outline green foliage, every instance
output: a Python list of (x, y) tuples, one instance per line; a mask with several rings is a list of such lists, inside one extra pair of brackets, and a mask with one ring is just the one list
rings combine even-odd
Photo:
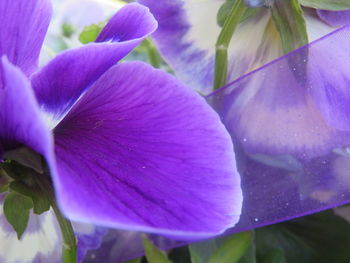
[(190, 250), (192, 263), (218, 263), (216, 262), (225, 263), (234, 263), (238, 262), (244, 256), (248, 249), (251, 243), (252, 239), (252, 232), (243, 232), (234, 235), (218, 238), (190, 245)]
[[(233, 7), (236, 1), (237, 0), (226, 0), (225, 2), (220, 8), (217, 14), (217, 24), (222, 28), (226, 20), (229, 15), (230, 11)], [(262, 8), (247, 8), (244, 13), (240, 19), (240, 23), (243, 22), (253, 16), (257, 14), (261, 9)]]
[(256, 258), (256, 248), (254, 240), (254, 235), (255, 237), (254, 231), (251, 231), (251, 232), (253, 236), (252, 241), (251, 241), (249, 246), (244, 255), (239, 261), (239, 263), (257, 263)]
[(139, 259), (130, 260), (126, 262), (123, 263), (140, 263), (141, 262), (141, 258)]
[(100, 24), (95, 24), (88, 26), (85, 27), (81, 33), (79, 37), (79, 40), (82, 44), (86, 44), (95, 41), (99, 34), (102, 30), (104, 26), (104, 23), (98, 23)]
[(228, 14), (221, 31), (216, 42), (215, 62), (214, 85), (214, 90), (215, 90), (225, 85), (227, 80), (228, 60), (228, 48), (236, 28), (240, 22), (243, 15), (248, 8), (244, 3), (243, 0), (236, 0), (233, 5)]
[(15, 191), (32, 199), (34, 208), (33, 210), (35, 214), (41, 214), (49, 210), (50, 208), (50, 203), (45, 194), (41, 191), (39, 187), (30, 187), (23, 183), (19, 181), (15, 181), (10, 184), (10, 188)]
[(327, 263), (333, 262), (338, 263), (348, 263), (350, 256), (350, 224), (343, 219), (337, 216), (331, 210), (329, 211), (313, 215), (288, 222), (274, 225), (256, 230), (256, 247), (257, 259), (259, 263)]
[(336, 11), (350, 9), (350, 1), (348, 0), (299, 0), (299, 1), (303, 6), (315, 8), (320, 9)]
[(64, 23), (61, 28), (63, 36), (68, 37), (66, 38), (70, 38), (73, 35), (75, 31), (74, 27), (70, 24), (68, 24)]
[[(32, 168), (24, 166), (15, 161), (10, 162), (6, 163), (1, 166), (5, 171), (12, 179), (12, 182), (8, 182), (4, 185), (0, 187), (0, 191), (3, 192), (11, 189), (16, 192), (32, 199), (33, 204), (34, 208), (34, 213), (38, 214), (42, 214), (43, 212), (48, 211), (50, 207), (50, 203), (45, 193), (41, 189), (36, 182), (38, 176), (38, 172), (36, 172), (34, 167)], [(37, 166), (37, 169), (42, 171), (42, 168)], [(32, 166), (33, 162), (26, 162)]]
[(144, 248), (146, 257), (148, 262), (151, 263), (171, 263), (171, 262), (167, 257), (164, 252), (163, 252), (160, 250), (154, 245), (152, 243), (146, 236), (143, 239)]
[(33, 206), (33, 203), (31, 199), (25, 196), (15, 192), (10, 192), (5, 198), (3, 208), (4, 214), (7, 220), (12, 226), (16, 232), (19, 240), (24, 232), (27, 226), (29, 220), (30, 210)]
[(243, 232), (228, 237), (218, 248), (210, 258), (209, 257), (208, 263), (214, 263), (218, 262), (227, 263), (235, 263), (239, 261), (245, 253), (248, 248), (251, 241), (252, 236), (251, 232)]
[(304, 19), (302, 10), (298, 0), (287, 0), (283, 1), (277, 1), (271, 6), (271, 10), (272, 16), (280, 35), (284, 52), (287, 53), (308, 43), (308, 38), (305, 20)]
[(283, 250), (279, 249), (272, 249), (268, 251), (260, 260), (261, 263), (286, 263), (285, 255)]

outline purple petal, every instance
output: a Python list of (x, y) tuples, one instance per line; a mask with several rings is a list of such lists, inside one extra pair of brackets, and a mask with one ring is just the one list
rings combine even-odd
[(209, 102), (216, 108), (230, 132), (241, 143), (247, 152), (257, 154), (294, 154), (300, 157), (309, 158), (327, 153), (334, 148), (350, 144), (350, 133), (338, 130), (340, 125), (349, 119), (340, 110), (346, 110), (349, 103), (350, 96), (348, 88), (347, 71), (349, 64), (347, 60), (349, 52), (342, 48), (347, 42), (350, 47), (350, 33), (349, 28), (345, 28), (275, 61), (256, 71), (241, 78), (230, 85), (225, 89), (219, 91), (208, 98)]
[[(349, 202), (350, 198), (349, 188), (350, 184), (349, 172), (350, 167), (349, 148), (342, 148), (343, 154), (331, 153), (324, 156), (305, 161), (290, 155), (249, 155), (244, 153), (240, 147), (236, 147), (235, 151), (242, 179), (242, 186), (244, 197), (242, 212), (239, 223), (234, 227), (228, 230), (225, 234), (231, 234), (281, 222), (341, 205)], [(127, 244), (133, 244), (131, 250), (124, 248), (126, 259), (138, 257), (142, 253), (141, 236), (134, 235), (131, 241), (126, 233), (121, 232), (111, 236), (104, 242), (99, 250), (90, 254), (93, 258), (87, 256), (87, 263), (100, 263), (99, 259), (103, 258), (105, 263), (125, 262), (117, 256), (120, 248)], [(166, 250), (176, 247), (186, 245), (186, 242), (180, 242), (160, 237), (157, 239), (152, 236), (152, 241), (160, 248)]]
[(350, 130), (350, 88), (350, 78), (348, 72), (350, 65), (349, 57), (350, 51), (350, 26), (348, 26), (336, 32), (316, 44), (310, 49), (309, 68), (308, 76), (309, 80), (309, 90), (312, 95), (315, 102), (324, 117), (331, 126), (339, 130), (348, 131)]
[(55, 129), (58, 176), (54, 178), (59, 202), (66, 215), (73, 220), (118, 228), (167, 234), (175, 236), (207, 236), (216, 234), (235, 224), (239, 218), (242, 199), (239, 176), (235, 167), (234, 153), (231, 140), (217, 116), (201, 97), (178, 82), (168, 74), (153, 69), (145, 64), (134, 62), (115, 66), (103, 75), (91, 89), (89, 89)]
[[(60, 119), (89, 86), (95, 82), (106, 70), (116, 63), (128, 53), (146, 37), (156, 29), (157, 24), (147, 8), (137, 4), (128, 4), (121, 9), (111, 20), (106, 26), (98, 38), (98, 43), (94, 43), (75, 49), (63, 52), (33, 76), (32, 81), (39, 103), (44, 110), (56, 119)], [(99, 43), (102, 41), (110, 41), (106, 42)]]
[(332, 26), (341, 26), (350, 24), (350, 10), (337, 11), (317, 10), (317, 13), (320, 18), (327, 23)]
[(13, 64), (21, 68), (28, 76), (35, 71), (37, 67), (40, 50), (51, 18), (51, 6), (49, 0), (0, 0), (0, 22), (1, 26), (0, 35), (0, 55), (6, 55)]
[(0, 68), (0, 127), (0, 154), (7, 150), (13, 149), (22, 144), (31, 148), (45, 156), (50, 155), (53, 150), (53, 141), (51, 132), (46, 125), (36, 101), (34, 93), (31, 88), (29, 81), (21, 71), (10, 63), (5, 57), (2, 56)]
[(91, 250), (99, 248), (103, 241), (103, 237), (108, 233), (108, 229), (96, 226), (89, 224), (85, 224), (74, 222), (72, 222), (73, 228), (78, 240), (78, 262), (83, 262), (84, 258), (85, 258), (88, 251)]
[(134, 3), (125, 6), (114, 16), (104, 28), (96, 40), (96, 42), (102, 42), (106, 41), (119, 42), (142, 40), (147, 36), (155, 31), (157, 27), (157, 22), (155, 21), (153, 16), (149, 13), (149, 9), (141, 5)]

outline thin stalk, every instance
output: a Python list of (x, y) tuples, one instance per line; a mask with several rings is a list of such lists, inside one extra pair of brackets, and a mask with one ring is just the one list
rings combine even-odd
[(77, 243), (75, 235), (72, 226), (71, 222), (63, 216), (58, 207), (57, 204), (52, 186), (48, 178), (46, 171), (45, 174), (36, 176), (37, 180), (36, 179), (37, 183), (48, 199), (52, 207), (60, 227), (61, 232), (63, 241), (62, 244), (62, 263), (77, 263)]
[(148, 38), (147, 38), (144, 40), (147, 47), (147, 54), (150, 62), (152, 66), (156, 68), (160, 68), (161, 63), (161, 59), (159, 54), (152, 40)]
[(248, 7), (245, 5), (243, 0), (236, 0), (235, 3), (226, 19), (219, 36), (216, 43), (215, 65), (214, 86), (214, 90), (218, 89), (226, 84), (227, 77), (228, 59), (228, 48), (233, 35), (241, 19), (245, 12)]

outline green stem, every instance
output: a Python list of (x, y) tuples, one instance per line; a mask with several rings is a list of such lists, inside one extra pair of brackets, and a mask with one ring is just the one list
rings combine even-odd
[(234, 5), (231, 10), (224, 24), (216, 43), (215, 67), (214, 84), (214, 88), (215, 90), (225, 85), (227, 78), (228, 56), (228, 48), (231, 40), (236, 28), (245, 12), (248, 7), (244, 4), (243, 0), (236, 0)]
[(156, 68), (160, 68), (161, 61), (160, 56), (156, 48), (151, 39), (148, 38), (144, 40), (147, 47), (147, 54), (150, 62), (152, 66)]
[(51, 203), (52, 206), (60, 226), (61, 231), (63, 240), (62, 249), (62, 263), (76, 263), (77, 261), (77, 253), (76, 238), (70, 221), (63, 217), (56, 203)]
[(77, 243), (75, 235), (72, 226), (71, 222), (64, 217), (60, 211), (57, 205), (53, 189), (49, 180), (47, 176), (43, 175), (38, 175), (36, 180), (38, 184), (49, 200), (54, 212), (60, 227), (63, 241), (62, 244), (62, 263), (77, 263)]

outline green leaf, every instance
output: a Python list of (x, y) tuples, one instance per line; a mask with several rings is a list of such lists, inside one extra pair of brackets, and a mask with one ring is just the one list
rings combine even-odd
[(337, 263), (348, 263), (350, 256), (350, 224), (342, 218), (335, 215), (333, 211), (329, 211), (317, 214), (280, 224), (273, 225), (268, 227), (257, 229), (255, 237), (257, 252), (257, 261), (264, 263), (276, 262), (281, 263)]
[(131, 260), (124, 262), (125, 263), (140, 263), (142, 258), (137, 259)]
[(145, 253), (146, 258), (149, 263), (171, 263), (171, 262), (167, 257), (164, 252), (163, 252), (160, 250), (154, 245), (152, 243), (146, 236), (143, 239), (143, 241)]
[[(235, 0), (226, 0), (226, 1), (220, 8), (217, 14), (217, 24), (222, 28), (226, 20), (229, 15), (230, 11), (235, 3), (237, 1)], [(244, 13), (240, 19), (240, 23), (243, 22), (251, 17), (252, 17), (262, 10), (261, 8), (247, 8), (244, 12)]]
[(7, 220), (12, 226), (16, 232), (18, 239), (20, 239), (26, 228), (29, 220), (30, 210), (33, 206), (33, 203), (31, 199), (25, 196), (15, 192), (11, 192), (5, 197), (4, 202), (3, 208), (4, 214)]
[[(257, 263), (256, 258), (256, 248), (254, 240), (253, 239), (250, 243), (250, 244), (244, 255), (239, 261), (239, 263)], [(252, 234), (254, 238), (254, 231), (252, 231)]]
[(189, 247), (191, 259), (191, 263), (203, 263), (207, 262), (211, 255), (215, 252), (222, 241), (222, 238), (214, 238), (216, 239), (211, 239), (203, 242), (190, 244)]
[(40, 155), (34, 151), (26, 147), (22, 147), (11, 151), (7, 151), (4, 155), (4, 158), (11, 160), (11, 164), (13, 165), (15, 160), (16, 165), (19, 166), (24, 166), (28, 168), (32, 168), (34, 170), (39, 173), (43, 173), (42, 163), (42, 159)]
[(252, 240), (252, 232), (244, 232), (233, 235), (217, 238), (202, 242), (189, 245), (190, 254), (192, 263), (214, 263), (218, 262), (223, 263), (234, 263), (239, 261), (247, 251)]
[(0, 194), (8, 191), (9, 187), (9, 184), (3, 184), (5, 185), (0, 185)]
[(249, 246), (252, 239), (252, 233), (250, 232), (243, 232), (230, 236), (223, 242), (209, 259), (207, 263), (218, 263), (216, 262), (225, 263), (235, 263), (239, 261), (243, 256), (247, 250)]
[(88, 26), (85, 27), (81, 33), (79, 37), (79, 41), (83, 44), (88, 44), (86, 43), (94, 42), (99, 34), (101, 32), (104, 25), (104, 23), (98, 23), (100, 24), (95, 24)]
[(47, 198), (45, 194), (41, 191), (39, 187), (30, 187), (21, 182), (17, 181), (10, 183), (10, 188), (15, 191), (32, 199), (34, 208), (33, 210), (35, 214), (41, 214), (49, 210), (50, 208), (50, 202)]
[(0, 194), (8, 191), (9, 184), (10, 180), (10, 176), (9, 178), (7, 174), (0, 166)]
[(280, 35), (284, 52), (287, 53), (300, 47), (308, 43), (308, 37), (307, 32), (306, 25), (301, 7), (298, 0), (286, 0), (282, 1), (277, 1), (271, 6), (271, 10), (272, 16), (278, 31)]
[(301, 4), (302, 5), (308, 7), (319, 9), (330, 10), (334, 11), (338, 11), (343, 10), (350, 9), (350, 1), (348, 0), (299, 0)]
[(266, 255), (258, 262), (265, 263), (287, 263), (285, 257), (284, 251), (280, 249), (272, 249), (268, 251), (267, 251)]
[(64, 23), (61, 28), (63, 36), (67, 37), (68, 38), (69, 38), (74, 34), (75, 30), (74, 26), (70, 24)]

